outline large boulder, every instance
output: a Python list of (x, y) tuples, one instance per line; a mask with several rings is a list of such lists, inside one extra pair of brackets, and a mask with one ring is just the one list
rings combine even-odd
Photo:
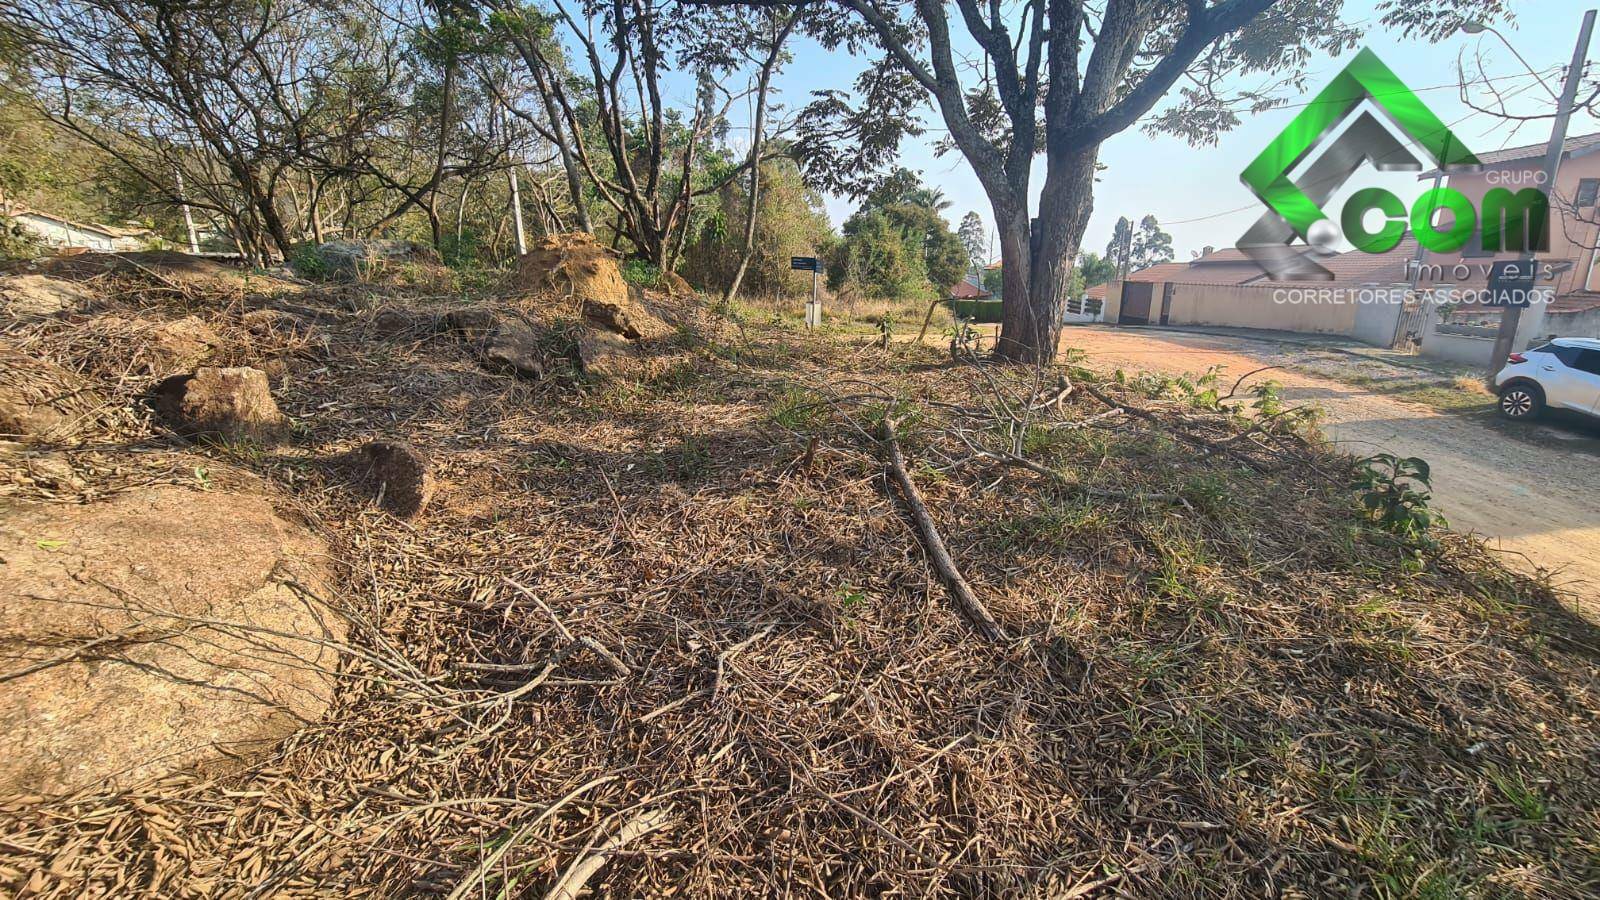
[(586, 232), (545, 236), (520, 258), (515, 286), (522, 290), (536, 292), (558, 303), (568, 300), (589, 321), (632, 340), (657, 340), (671, 335), (673, 330), (631, 295), (614, 255)]
[(89, 505), (19, 504), (0, 506), (0, 580), (6, 587), (0, 610), (0, 645), (4, 645), (6, 702), (0, 705), (0, 794), (62, 794), (96, 786), (123, 787), (181, 768), (263, 749), (323, 715), (330, 702), (345, 625), (322, 604), (332, 585), (323, 564), (327, 549), (307, 531), (279, 517), (264, 497), (160, 486), (121, 494)]
[(519, 377), (534, 379), (542, 378), (545, 373), (544, 354), (537, 335), (525, 322), (507, 318), (501, 320), (487, 338), (482, 348), (481, 357), (486, 368), (515, 375)]
[(158, 384), (152, 394), (152, 405), (175, 430), (187, 436), (215, 440), (247, 440), (259, 443), (274, 443), (286, 435), (288, 422), (272, 397), (266, 373), (250, 367), (221, 368), (203, 367), (190, 374), (171, 377)]
[(334, 241), (307, 248), (294, 256), (294, 265), (299, 274), (342, 280), (363, 280), (372, 278), (387, 268), (408, 265), (435, 266), (440, 265), (440, 258), (432, 247), (414, 241), (379, 239)]
[(44, 442), (75, 440), (98, 423), (105, 402), (86, 379), (53, 363), (35, 358), (11, 348), (0, 346), (0, 438)]

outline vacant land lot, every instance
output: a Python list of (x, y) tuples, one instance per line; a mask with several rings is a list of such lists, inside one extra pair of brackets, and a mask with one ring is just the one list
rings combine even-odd
[[(1600, 472), (1594, 454), (1593, 430), (1582, 427), (1511, 427), (1495, 421), (1487, 400), (1475, 409), (1468, 391), (1436, 388), (1431, 395), (1416, 371), (1328, 348), (1231, 335), (1101, 327), (1068, 330), (1064, 343), (1087, 352), (1087, 365), (1096, 370), (1139, 369), (1171, 373), (1202, 372), (1214, 366), (1224, 367), (1230, 380), (1263, 366), (1281, 366), (1256, 376), (1281, 382), (1286, 398), (1323, 408), (1323, 429), (1331, 441), (1357, 455), (1385, 452), (1420, 457), (1431, 463), (1437, 504), (1456, 529), (1481, 533), (1521, 568), (1541, 567), (1554, 572), (1553, 582), (1572, 595), (1592, 618), (1600, 609)], [(1434, 402), (1436, 395), (1448, 396), (1454, 403)]]

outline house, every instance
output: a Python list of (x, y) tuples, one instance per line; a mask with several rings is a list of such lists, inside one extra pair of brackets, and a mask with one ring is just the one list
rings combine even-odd
[(1347, 252), (1318, 260), (1335, 277), (1332, 282), (1273, 282), (1254, 261), (1235, 248), (1206, 248), (1195, 260), (1154, 265), (1130, 274), (1127, 278), (1090, 288), (1086, 298), (1104, 302), (1106, 321), (1135, 325), (1219, 326), (1341, 335), (1385, 345), (1395, 340), (1401, 305), (1323, 302), (1324, 291), (1342, 289), (1354, 294), (1372, 294), (1371, 287), (1403, 283), (1409, 262), (1416, 257), (1417, 243), (1408, 239), (1386, 254)]
[[(1491, 263), (1516, 259), (1519, 253), (1484, 253), (1481, 249), (1481, 221), (1463, 251), (1451, 253), (1424, 252), (1410, 236), (1386, 254), (1346, 252), (1318, 261), (1335, 276), (1331, 282), (1273, 282), (1236, 249), (1208, 250), (1192, 262), (1155, 265), (1087, 292), (1086, 299), (1105, 303), (1105, 320), (1122, 324), (1214, 325), (1338, 335), (1385, 347), (1417, 340), (1423, 354), (1474, 365), (1488, 365), (1501, 311), (1462, 301), (1486, 290)], [(1568, 138), (1554, 186), (1548, 248), (1537, 256), (1554, 275), (1546, 284), (1554, 300), (1524, 310), (1514, 344), (1517, 350), (1553, 336), (1600, 337), (1600, 132)], [(1536, 143), (1479, 155), (1481, 166), (1472, 172), (1425, 172), (1419, 177), (1461, 192), (1479, 211), (1489, 190), (1541, 186), (1546, 144)]]
[(55, 248), (77, 248), (106, 252), (134, 251), (146, 249), (159, 238), (149, 229), (134, 225), (122, 227), (80, 222), (56, 215), (22, 207), (15, 207), (4, 216), (41, 243)]
[[(1548, 250), (1536, 255), (1554, 274), (1545, 284), (1553, 292), (1553, 301), (1525, 308), (1512, 349), (1520, 349), (1553, 336), (1600, 338), (1600, 168), (1600, 136), (1600, 131), (1567, 139), (1552, 192)], [(1466, 247), (1457, 253), (1426, 253), (1413, 276), (1440, 314), (1430, 316), (1422, 342), (1423, 353), (1475, 365), (1489, 365), (1501, 310), (1458, 301), (1485, 289), (1492, 262), (1517, 259), (1519, 253), (1483, 253), (1480, 221)], [(1498, 187), (1511, 191), (1542, 186), (1546, 141), (1478, 155), (1482, 168), (1472, 172), (1424, 172), (1419, 178), (1443, 184), (1465, 195), (1480, 212), (1487, 192)]]
[(948, 293), (948, 299), (953, 301), (972, 300), (988, 300), (993, 298), (993, 293), (987, 290), (971, 276), (951, 287)]

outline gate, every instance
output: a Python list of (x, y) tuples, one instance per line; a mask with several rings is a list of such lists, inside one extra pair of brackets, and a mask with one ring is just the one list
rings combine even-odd
[(1153, 294), (1153, 282), (1124, 282), (1121, 307), (1118, 314), (1118, 324), (1126, 324), (1149, 325)]
[(1404, 349), (1420, 344), (1429, 311), (1429, 304), (1413, 293), (1407, 295), (1396, 323), (1396, 327), (1390, 345), (1390, 349)]

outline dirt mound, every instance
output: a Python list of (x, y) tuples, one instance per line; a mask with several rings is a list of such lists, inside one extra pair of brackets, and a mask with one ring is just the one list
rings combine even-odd
[(277, 517), (264, 498), (156, 486), (91, 505), (17, 504), (0, 510), (0, 568), (9, 598), (0, 608), (0, 645), (6, 650), (8, 702), (0, 710), (0, 793), (65, 793), (100, 784), (127, 785), (196, 763), (258, 750), (321, 716), (329, 702), (338, 654), (330, 643), (342, 640), (343, 628), (315, 596), (327, 597), (327, 575), (314, 560), (325, 551), (309, 534)]
[(406, 442), (381, 440), (367, 443), (352, 456), (360, 479), (375, 490), (377, 504), (401, 518), (415, 517), (425, 510), (436, 489), (436, 484), (427, 458), (413, 446)]
[(689, 282), (676, 272), (666, 271), (661, 274), (661, 284), (668, 293), (675, 296), (692, 297), (697, 293)]
[(191, 374), (175, 376), (160, 383), (152, 392), (151, 403), (176, 431), (190, 437), (226, 440), (246, 440), (272, 444), (285, 436), (289, 424), (272, 396), (265, 372), (249, 367), (201, 367)]
[(658, 340), (671, 334), (673, 330), (636, 299), (622, 275), (614, 254), (596, 242), (591, 234), (578, 232), (543, 237), (522, 257), (513, 283), (517, 289), (535, 292), (558, 304), (565, 300), (575, 301), (583, 317), (594, 324), (637, 341)]
[(106, 408), (106, 403), (90, 381), (53, 363), (36, 358), (0, 344), (0, 439), (21, 439), (33, 441), (56, 442), (75, 440), (94, 430)]
[(81, 281), (109, 275), (145, 276), (160, 281), (202, 283), (238, 283), (247, 273), (243, 270), (220, 260), (167, 250), (118, 253), (86, 252), (60, 254), (12, 264), (10, 270), (19, 274), (34, 273), (67, 280)]

